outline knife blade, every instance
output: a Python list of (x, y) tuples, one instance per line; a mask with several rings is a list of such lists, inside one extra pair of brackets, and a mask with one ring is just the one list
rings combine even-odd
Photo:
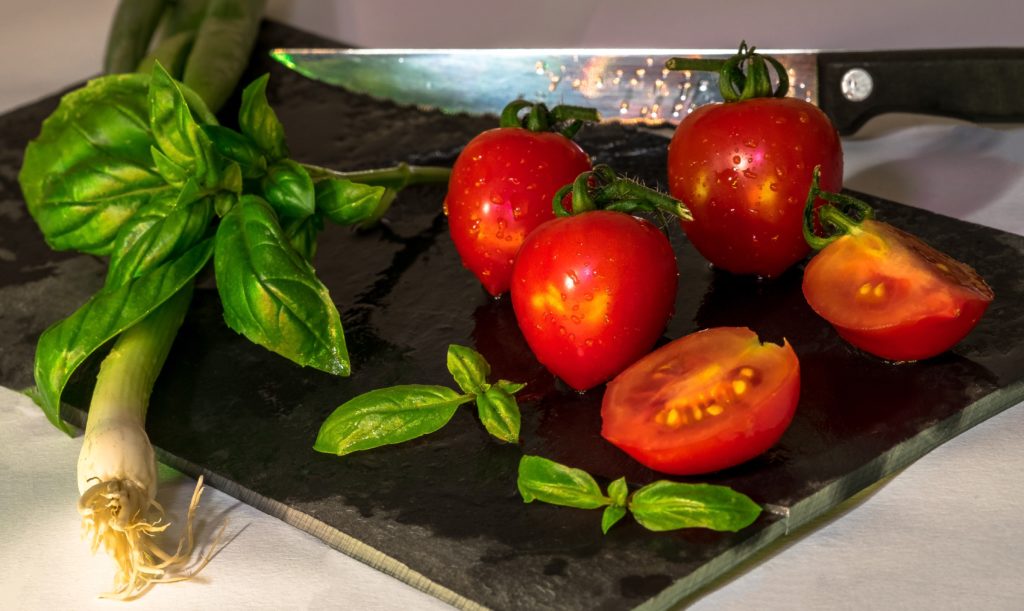
[[(721, 100), (715, 73), (665, 70), (664, 63), (671, 57), (726, 58), (736, 51), (721, 49), (374, 49), (284, 48), (271, 51), (272, 58), (308, 77), (380, 99), (451, 113), (496, 114), (511, 100), (521, 98), (550, 105), (567, 104), (597, 108), (603, 120), (650, 124), (677, 123), (699, 105)], [(891, 111), (952, 117), (978, 122), (1010, 123), (1024, 121), (1024, 49), (992, 48), (841, 52), (806, 50), (760, 50), (777, 58), (789, 73), (790, 95), (816, 104), (828, 114), (842, 135), (852, 134), (872, 117)]]

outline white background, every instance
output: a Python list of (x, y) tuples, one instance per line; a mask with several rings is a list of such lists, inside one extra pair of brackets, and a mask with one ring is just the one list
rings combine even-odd
[[(1021, 608), (1024, 597), (1022, 527), (1024, 504), (1024, 409), (1017, 406), (939, 448), (895, 477), (787, 541), (694, 603), (699, 609), (882, 608)], [(505, 3), (461, 1), (405, 2), (378, 0), (371, 2), (270, 2), (268, 12), (279, 20), (362, 46), (490, 47), (521, 46), (734, 47), (740, 37), (761, 47), (845, 49), (1022, 45), (1024, 10), (1018, 0), (809, 2), (690, 2), (642, 0), (607, 2), (521, 0)], [(17, 395), (0, 389), (0, 567), (0, 607), (34, 609), (112, 607), (93, 598), (109, 584), (111, 569), (104, 559), (92, 559), (78, 538), (74, 470), (80, 439), (68, 439), (48, 426), (35, 407)], [(226, 516), (235, 538), (195, 582), (159, 587), (133, 606), (156, 609), (439, 608), (444, 605), (331, 549), (307, 535), (211, 489), (201, 507), (211, 524)], [(1024, 234), (1024, 129), (1006, 128), (995, 130), (906, 117), (896, 122), (881, 122), (846, 143), (846, 186)], [(98, 72), (114, 1), (0, 0), (0, 111), (21, 105)], [(169, 507), (179, 507), (191, 491), (192, 481), (171, 476), (159, 497)]]

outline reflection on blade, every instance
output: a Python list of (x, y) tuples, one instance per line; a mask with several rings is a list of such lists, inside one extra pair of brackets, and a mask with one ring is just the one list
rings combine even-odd
[[(676, 122), (699, 105), (722, 100), (714, 73), (664, 70), (665, 60), (676, 56), (726, 58), (735, 51), (657, 50), (465, 50), (391, 50), (277, 49), (271, 54), (278, 61), (308, 77), (382, 99), (451, 113), (498, 114), (508, 102), (519, 97), (553, 106), (563, 104), (596, 107), (604, 120), (653, 123)], [(791, 84), (790, 95), (815, 103), (817, 87), (814, 53), (762, 50), (774, 56), (787, 68)]]

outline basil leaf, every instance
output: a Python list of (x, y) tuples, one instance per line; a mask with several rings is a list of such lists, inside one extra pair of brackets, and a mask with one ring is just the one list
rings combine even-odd
[(608, 530), (616, 523), (622, 519), (626, 515), (627, 511), (625, 507), (618, 505), (611, 505), (606, 507), (602, 515), (602, 521), (601, 526), (603, 534), (607, 534)]
[(234, 193), (230, 193), (221, 191), (213, 194), (215, 214), (219, 217), (224, 217), (236, 205), (239, 199), (238, 195)]
[(151, 147), (151, 154), (156, 170), (167, 183), (173, 186), (179, 187), (189, 180), (189, 173), (183, 168), (172, 161), (155, 146)]
[(106, 282), (107, 286), (119, 286), (131, 279), (138, 277), (166, 261), (177, 257), (202, 239), (206, 234), (214, 214), (214, 203), (211, 197), (196, 198), (195, 184), (191, 182), (175, 197), (172, 193), (162, 198), (155, 198), (121, 228), (111, 258)]
[(271, 161), (275, 161), (290, 157), (285, 140), (284, 128), (266, 99), (266, 87), (270, 74), (265, 74), (247, 86), (243, 91), (241, 106), (239, 112), (239, 124), (241, 131), (253, 141), (268, 156)]
[(215, 263), (216, 279), (227, 325), (254, 342), (303, 366), (310, 366), (335, 375), (349, 375), (350, 367), (340, 316), (325, 286), (318, 280), (312, 267), (290, 245), (272, 209), (260, 198), (246, 194), (222, 219), (216, 234)]
[(609, 484), (607, 492), (609, 497), (614, 505), (623, 507), (627, 506), (628, 486), (624, 477), (620, 477)]
[(514, 395), (523, 389), (528, 385), (525, 383), (517, 383), (506, 380), (500, 380), (493, 385), (512, 395)]
[(609, 504), (610, 500), (602, 494), (600, 488), (592, 476), (582, 470), (568, 467), (542, 457), (526, 455), (520, 460), (517, 485), (524, 502), (528, 503), (537, 500), (553, 504), (586, 509), (598, 508)]
[(322, 214), (315, 213), (302, 219), (282, 219), (282, 228), (289, 243), (295, 251), (301, 255), (306, 261), (312, 261), (315, 255), (317, 247), (317, 238), (324, 225)]
[(315, 211), (315, 195), (313, 183), (309, 175), (301, 165), (289, 159), (285, 159), (277, 162), (269, 167), (261, 182), (261, 188), (264, 198), (281, 217), (305, 218)]
[(234, 161), (241, 167), (243, 177), (249, 179), (262, 177), (267, 172), (267, 161), (261, 152), (249, 138), (231, 129), (216, 125), (202, 125), (201, 127), (217, 151), (221, 156)]
[(333, 222), (342, 225), (357, 225), (373, 220), (381, 203), (386, 191), (385, 187), (379, 186), (372, 186), (347, 180), (330, 178), (317, 182), (315, 188), (317, 209), (321, 211)]
[(69, 431), (60, 419), (60, 397), (67, 382), (75, 370), (88, 356), (105, 343), (143, 318), (172, 296), (197, 274), (209, 258), (213, 249), (213, 241), (208, 239), (185, 252), (182, 256), (120, 286), (103, 288), (72, 315), (44, 331), (37, 344), (34, 375), (43, 410), (50, 422), (62, 430)]
[(155, 168), (150, 152), (153, 139), (149, 128), (147, 94), (149, 79), (144, 75), (110, 75), (92, 80), (85, 86), (64, 96), (57, 108), (44, 122), (39, 136), (27, 146), (18, 179), (29, 211), (43, 233), (49, 245), (56, 250), (76, 250), (97, 255), (109, 254), (120, 226), (152, 197), (168, 187)]
[(481, 394), (476, 394), (476, 401), (479, 417), (488, 432), (499, 440), (512, 443), (518, 443), (521, 424), (521, 417), (516, 400), (512, 395), (497, 387), (489, 387)]
[(159, 149), (169, 161), (190, 173), (203, 187), (216, 187), (220, 176), (221, 167), (212, 143), (193, 115), (181, 89), (161, 65), (156, 64), (151, 74), (148, 96), (149, 106), (149, 122), (153, 137)]
[(459, 406), (471, 400), (472, 395), (461, 395), (446, 387), (421, 385), (403, 385), (371, 391), (353, 398), (340, 406), (325, 420), (319, 431), (314, 447), (317, 451), (342, 456), (353, 452), (406, 441), (431, 433), (443, 427), (452, 417)]
[(485, 390), (487, 378), (490, 374), (490, 366), (480, 353), (470, 348), (455, 344), (448, 346), (447, 357), (447, 368), (461, 389), (468, 393), (479, 393)]
[(665, 481), (658, 481), (644, 487), (634, 493), (629, 503), (629, 508), (638, 522), (649, 530), (662, 531), (693, 527), (700, 527), (722, 531), (737, 531), (751, 524), (761, 512), (761, 508), (748, 497), (727, 487), (705, 484), (688, 484)]

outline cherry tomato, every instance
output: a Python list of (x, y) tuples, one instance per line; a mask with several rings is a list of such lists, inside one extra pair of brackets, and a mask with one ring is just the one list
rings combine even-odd
[(590, 159), (578, 145), (561, 134), (552, 132), (535, 132), (516, 127), (505, 127), (486, 131), (474, 138), (457, 158), (451, 174), (445, 205), (452, 239), (465, 267), (473, 272), (488, 292), (496, 296), (508, 290), (515, 256), (526, 235), (542, 223), (553, 218), (552, 199), (558, 189), (571, 182), (581, 173), (591, 169)]
[(994, 297), (993, 291), (972, 268), (934, 249), (919, 239), (888, 224), (872, 220), (864, 220), (848, 233), (833, 241), (811, 260), (805, 270), (802, 288), (808, 303), (817, 313), (830, 322), (844, 339), (867, 352), (889, 360), (902, 361), (925, 359), (946, 351), (966, 336), (979, 320)]
[(655, 470), (676, 475), (686, 475), (712, 472), (742, 463), (764, 452), (777, 442), (791, 422), (799, 399), (800, 387), (799, 362), (790, 345), (762, 344), (750, 328), (720, 327), (697, 332), (669, 343), (636, 362), (609, 383), (602, 404), (602, 436), (644, 465)]
[(669, 191), (690, 208), (694, 219), (681, 225), (697, 250), (714, 265), (733, 273), (775, 277), (806, 256), (809, 249), (802, 235), (802, 216), (812, 168), (820, 164), (823, 189), (837, 191), (841, 186), (843, 163), (840, 138), (826, 115), (810, 103), (791, 98), (755, 98), (749, 100), (700, 106), (680, 123), (669, 146), (668, 163)]
[(538, 227), (526, 239), (515, 261), (512, 278), (511, 297), (518, 324), (534, 355), (553, 373), (577, 390), (586, 390), (609, 379), (649, 350), (660, 335), (672, 313), (677, 288), (677, 266), (673, 251), (665, 235), (649, 222), (621, 212), (598, 210), (567, 217), (557, 218)]

